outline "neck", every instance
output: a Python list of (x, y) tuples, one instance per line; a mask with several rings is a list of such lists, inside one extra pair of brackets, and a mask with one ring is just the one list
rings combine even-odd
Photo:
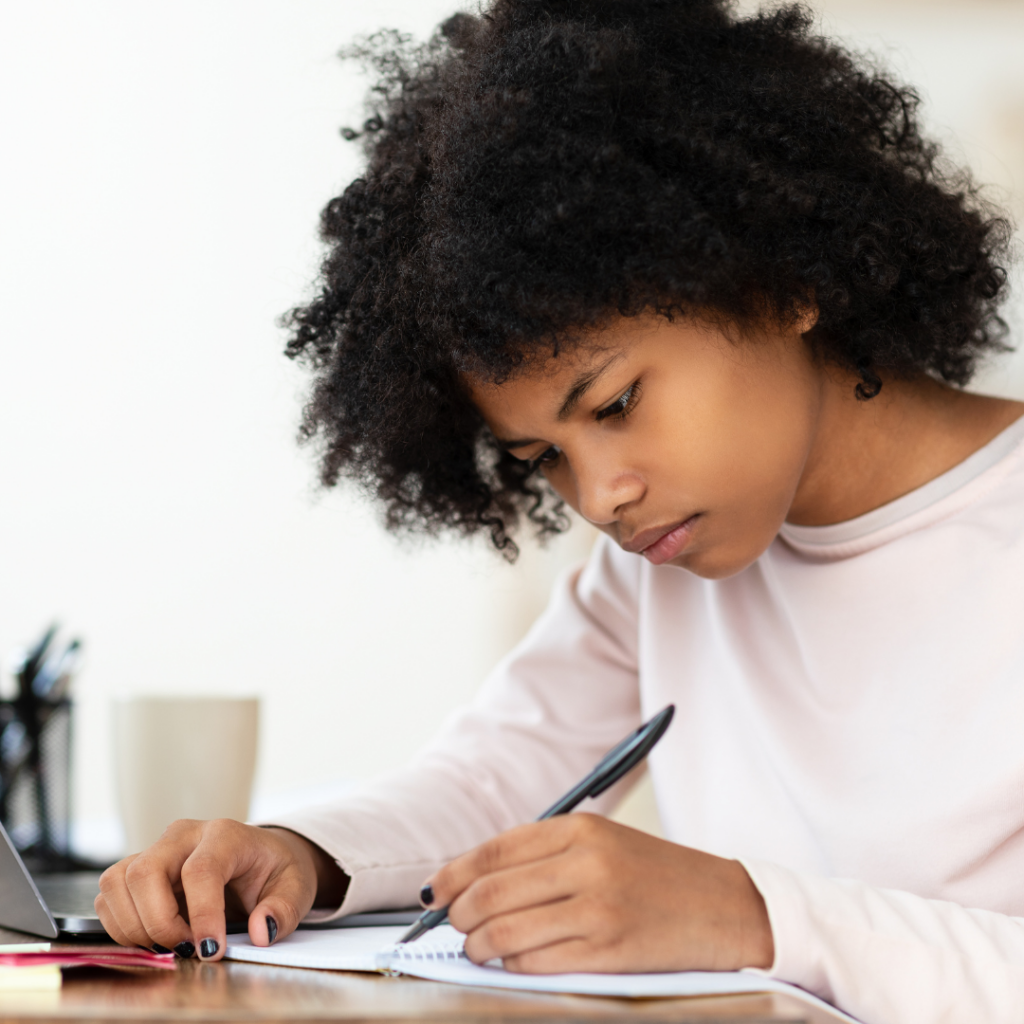
[(855, 395), (856, 377), (831, 367), (822, 369), (821, 401), (815, 437), (786, 521), (798, 525), (827, 525), (855, 518), (911, 492), (950, 469), (981, 448), (1024, 413), (1024, 403), (966, 393), (923, 376), (910, 381), (885, 378), (881, 392), (871, 400), (858, 400)]

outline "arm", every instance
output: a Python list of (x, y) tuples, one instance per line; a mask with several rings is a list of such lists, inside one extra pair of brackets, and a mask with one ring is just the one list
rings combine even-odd
[(744, 865), (764, 899), (774, 936), (775, 956), (767, 975), (801, 986), (869, 1024), (932, 1024), (939, 1021), (1014, 1024), (1024, 1019), (1024, 920), (901, 892), (875, 888), (859, 881), (826, 879), (793, 872), (773, 864), (745, 860)]
[(852, 881), (820, 878), (761, 862), (731, 861), (660, 840), (589, 815), (574, 815), (512, 829), (452, 862), (430, 879), (434, 907), (448, 905), (451, 923), (466, 934), (466, 954), (480, 964), (500, 956), (508, 970), (528, 973), (752, 970), (802, 987), (868, 1024), (1018, 1024), (1024, 1017), (1024, 920)]

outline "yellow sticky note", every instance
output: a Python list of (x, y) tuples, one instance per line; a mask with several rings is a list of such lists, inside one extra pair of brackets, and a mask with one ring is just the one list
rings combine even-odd
[(59, 989), (62, 983), (62, 977), (59, 965), (55, 964), (13, 967), (9, 966), (0, 966), (0, 991), (22, 990)]

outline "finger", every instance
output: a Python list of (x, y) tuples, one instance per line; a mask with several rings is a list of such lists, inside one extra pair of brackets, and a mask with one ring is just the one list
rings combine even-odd
[(116, 940), (127, 945), (152, 946), (153, 940), (146, 930), (140, 918), (125, 881), (126, 872), (135, 857), (131, 857), (117, 863), (102, 874), (99, 881), (100, 895), (103, 899), (105, 908), (111, 917), (113, 927), (121, 937)]
[(476, 879), (490, 873), (554, 855), (563, 851), (584, 831), (593, 827), (589, 822), (583, 823), (573, 819), (588, 819), (590, 815), (571, 815), (517, 827), (501, 834), (452, 861), (428, 880), (434, 898), (428, 905), (437, 908), (447, 906)]
[(187, 855), (187, 846), (162, 842), (135, 857), (125, 871), (125, 883), (142, 926), (154, 941), (170, 949), (185, 941), (191, 940), (192, 934), (188, 923), (182, 916), (173, 885), (180, 877), (181, 867)]
[(512, 973), (533, 974), (589, 973), (615, 972), (617, 964), (611, 958), (606, 959), (600, 954), (583, 938), (572, 938), (567, 940), (505, 957), (503, 963), (504, 968)]
[(466, 956), (473, 962), (481, 964), (495, 958), (515, 957), (559, 943), (581, 938), (586, 934), (586, 922), (579, 913), (579, 901), (570, 898), (490, 918), (467, 935), (465, 946)]
[(94, 899), (94, 907), (105, 931), (114, 941), (122, 945), (136, 945), (133, 941), (123, 932), (101, 893)]
[(186, 902), (193, 942), (202, 960), (216, 960), (222, 958), (226, 943), (225, 904), (224, 887), (237, 873), (237, 846), (227, 834), (236, 822), (206, 822), (201, 841), (182, 864), (180, 876)]
[(493, 917), (567, 898), (580, 890), (588, 872), (578, 857), (570, 850), (521, 865), (493, 872), (476, 879), (453, 901), (449, 909), (449, 919), (455, 928), (465, 933), (471, 932)]

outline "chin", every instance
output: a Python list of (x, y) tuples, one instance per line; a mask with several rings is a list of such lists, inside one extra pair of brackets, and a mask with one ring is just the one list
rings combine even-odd
[(683, 549), (678, 556), (665, 564), (684, 569), (699, 577), (710, 580), (726, 579), (741, 573), (755, 563), (773, 542), (782, 524), (782, 517), (752, 521), (748, 519), (730, 522), (728, 518), (709, 515), (703, 530), (694, 539), (693, 545)]
[(708, 551), (692, 552), (682, 552), (679, 556), (664, 564), (685, 570), (701, 578), (712, 580), (725, 579), (739, 574), (755, 562), (762, 552), (741, 554), (737, 552), (723, 552), (712, 549)]

